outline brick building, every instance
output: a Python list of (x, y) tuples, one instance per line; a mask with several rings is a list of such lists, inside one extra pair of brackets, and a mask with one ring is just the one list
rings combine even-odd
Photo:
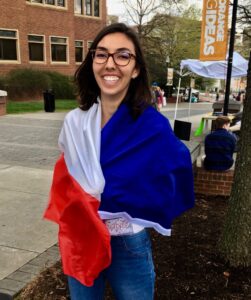
[(17, 0), (13, 1), (7, 0), (0, 0), (0, 75), (7, 74), (10, 70), (20, 68), (30, 68), (43, 69), (60, 72), (66, 74), (73, 74), (77, 67), (84, 58), (87, 51), (88, 47), (99, 30), (106, 25), (107, 12), (106, 9), (106, 0)]

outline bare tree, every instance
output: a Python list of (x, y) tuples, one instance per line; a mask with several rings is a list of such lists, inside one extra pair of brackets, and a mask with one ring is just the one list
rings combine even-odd
[(247, 29), (243, 31), (243, 34), (250, 38), (251, 38), (251, 5), (250, 1), (243, 0), (238, 6), (238, 11), (237, 22), (243, 27)]
[(220, 242), (220, 249), (227, 261), (229, 261), (232, 266), (251, 266), (251, 116), (251, 53), (250, 51), (249, 67), (248, 71), (247, 84), (246, 97), (244, 104), (240, 140), (240, 150), (237, 156), (234, 178), (234, 181), (229, 201), (229, 207), (223, 232)]
[(131, 22), (137, 27), (138, 35), (141, 41), (150, 34), (150, 33), (155, 27), (154, 21), (150, 23), (152, 24), (148, 24), (151, 19), (159, 12), (164, 10), (166, 14), (171, 7), (176, 5), (178, 9), (178, 4), (184, 0), (173, 0), (175, 1), (167, 0), (122, 0), (122, 3), (126, 6), (126, 10)]

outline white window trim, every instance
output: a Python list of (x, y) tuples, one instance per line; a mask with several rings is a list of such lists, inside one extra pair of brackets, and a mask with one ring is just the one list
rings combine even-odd
[(15, 38), (9, 37), (1, 37), (1, 39), (15, 39), (16, 41), (17, 60), (1, 60), (0, 58), (0, 64), (21, 64), (20, 53), (19, 37), (19, 33), (18, 29), (2, 28), (0, 28), (0, 30), (10, 31), (14, 31), (16, 32), (16, 36)]
[[(82, 11), (85, 13), (81, 14), (76, 12), (75, 9), (75, 0), (74, 1), (74, 15), (78, 17), (81, 17), (95, 19), (102, 19), (102, 4), (103, 6), (102, 0), (99, 0), (99, 16), (89, 15), (86, 14), (85, 7), (85, 0), (82, 0)], [(92, 0), (92, 11), (94, 15), (94, 0)]]
[[(34, 34), (30, 33), (26, 36), (28, 37), (29, 35), (36, 36), (42, 36), (43, 38), (43, 42), (40, 42), (32, 41), (32, 43), (36, 43), (43, 44), (43, 45), (44, 60), (42, 61), (35, 61), (29, 60), (29, 63), (34, 64), (46, 64), (47, 60), (46, 59), (46, 47), (45, 42), (46, 44), (45, 35), (38, 34)], [(29, 47), (29, 43), (30, 43), (28, 38), (28, 45)]]
[[(74, 43), (75, 46), (75, 42), (82, 42), (83, 43), (82, 46), (82, 54), (83, 60), (84, 62), (85, 57), (84, 44), (85, 44), (83, 40), (75, 40)], [(82, 63), (82, 62), (78, 62), (75, 60), (76, 65), (81, 65)], [(81, 48), (79, 47), (77, 47), (77, 48)], [(75, 47), (76, 49), (76, 45)]]
[(65, 0), (65, 5), (64, 7), (56, 5), (47, 4), (46, 5), (45, 0), (43, 0), (43, 3), (41, 3), (31, 2), (30, 0), (26, 0), (26, 4), (30, 5), (39, 6), (45, 7), (48, 8), (57, 9), (68, 10), (68, 0)]
[[(50, 35), (52, 36), (49, 36), (50, 53), (50, 63), (56, 65), (65, 65), (69, 64), (69, 41), (68, 37), (62, 36)], [(66, 45), (66, 61), (64, 62), (52, 61), (52, 51), (51, 46), (52, 44), (65, 45)], [(65, 44), (57, 43), (51, 43), (51, 38), (53, 37), (58, 38), (62, 38), (66, 39), (66, 43)]]

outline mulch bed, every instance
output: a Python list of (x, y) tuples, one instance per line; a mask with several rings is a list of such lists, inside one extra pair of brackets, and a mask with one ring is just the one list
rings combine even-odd
[[(223, 224), (227, 206), (227, 198), (217, 197), (209, 197), (197, 196), (196, 204), (195, 208), (191, 210), (175, 221), (171, 237), (164, 237), (154, 232), (151, 232), (153, 244), (153, 252), (156, 270), (156, 288), (155, 299), (160, 300), (168, 299), (173, 300), (206, 299), (218, 299), (222, 300), (237, 299), (251, 299), (251, 268), (232, 268), (227, 265), (217, 252), (217, 245)], [(60, 263), (58, 263), (54, 266), (46, 270), (19, 295), (18, 300), (63, 300), (70, 299), (65, 277), (62, 273)], [(108, 288), (105, 299), (110, 300), (114, 299), (110, 289)]]

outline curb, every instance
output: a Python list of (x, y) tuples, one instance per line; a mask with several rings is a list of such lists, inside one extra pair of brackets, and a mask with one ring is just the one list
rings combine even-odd
[(60, 258), (59, 250), (57, 244), (54, 245), (25, 264), (17, 270), (0, 281), (0, 300), (14, 300), (15, 298), (27, 284), (34, 280), (44, 269), (50, 267), (56, 263)]

